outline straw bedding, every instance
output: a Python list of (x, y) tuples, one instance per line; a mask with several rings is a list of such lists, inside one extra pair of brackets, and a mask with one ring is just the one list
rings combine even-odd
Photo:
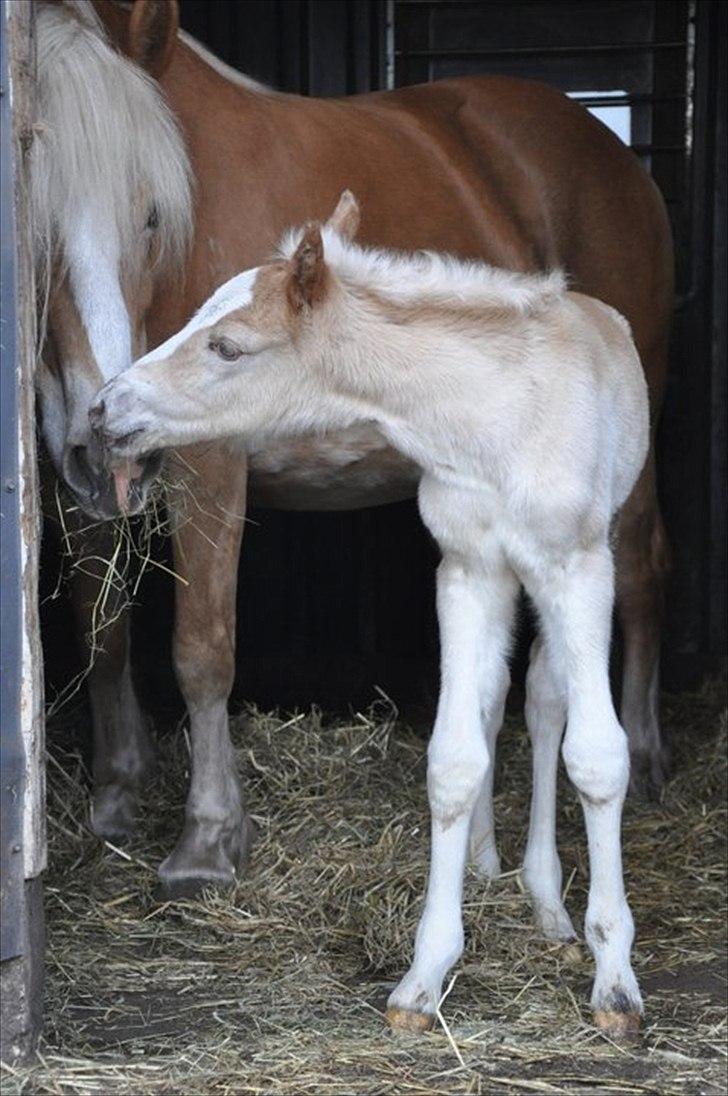
[[(677, 771), (659, 804), (627, 804), (624, 831), (626, 877), (638, 932), (634, 963), (645, 992), (647, 1013), (642, 1044), (626, 1050), (603, 1041), (589, 1025), (588, 998), (592, 962), (536, 938), (517, 870), (526, 835), (530, 757), (521, 718), (510, 717), (500, 740), (496, 809), (504, 877), (489, 885), (468, 874), (465, 906), (467, 945), (437, 1030), (423, 1037), (394, 1037), (380, 1015), (389, 988), (406, 969), (424, 886), (428, 853), (424, 738), (398, 721), (385, 702), (347, 720), (325, 721), (317, 711), (290, 717), (250, 711), (234, 720), (234, 738), (259, 834), (251, 872), (232, 892), (166, 906), (154, 902), (154, 866), (170, 848), (181, 822), (188, 753), (184, 732), (163, 738), (160, 775), (150, 791), (137, 842), (117, 851), (88, 832), (87, 780), (71, 735), (60, 735), (49, 762), (49, 829), (47, 999), (41, 1063), (30, 1069), (3, 1072), (3, 1093), (206, 1093), (339, 1094), (440, 1093), (724, 1093), (726, 1089), (725, 887), (726, 727), (722, 689), (713, 685), (699, 694), (665, 699), (663, 718), (675, 744)], [(559, 836), (570, 911), (582, 923), (587, 885), (586, 849), (579, 806), (562, 775)]]

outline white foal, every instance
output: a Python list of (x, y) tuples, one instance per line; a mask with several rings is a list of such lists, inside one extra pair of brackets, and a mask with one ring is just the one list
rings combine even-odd
[(246, 446), (274, 437), (375, 422), (392, 445), (421, 466), (420, 512), (443, 552), (437, 580), (442, 666), (441, 695), (427, 763), (432, 835), (432, 866), (411, 968), (390, 997), (388, 1015), (392, 1026), (420, 1030), (433, 1021), (446, 973), (463, 951), (461, 895), (468, 844), (483, 872), (498, 873), (491, 804), (493, 753), (507, 686), (507, 661), (516, 597), (522, 584), (538, 609), (541, 628), (528, 676), (527, 718), (534, 749), (535, 789), (524, 871), (541, 928), (551, 939), (573, 939), (573, 928), (561, 900), (561, 871), (555, 844), (555, 779), (561, 734), (565, 765), (583, 803), (592, 869), (585, 934), (597, 964), (592, 1002), (597, 1025), (618, 1037), (635, 1031), (643, 1005), (630, 962), (633, 927), (622, 880), (619, 820), (628, 779), (628, 746), (612, 705), (607, 671), (614, 581), (609, 527), (643, 467), (648, 439), (647, 392), (626, 321), (605, 304), (566, 290), (562, 277), (518, 275), (433, 254), (405, 255), (363, 249), (350, 242), (358, 224), (358, 206), (347, 191), (329, 223), (288, 234), (278, 259), (222, 286), (182, 331), (103, 388), (91, 413), (124, 494), (128, 477), (123, 465), (154, 449), (227, 436)]

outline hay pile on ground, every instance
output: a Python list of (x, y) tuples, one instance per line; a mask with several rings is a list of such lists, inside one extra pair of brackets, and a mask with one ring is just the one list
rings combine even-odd
[[(648, 1002), (644, 1046), (627, 1050), (605, 1043), (589, 1026), (590, 961), (570, 967), (559, 950), (536, 939), (516, 870), (526, 834), (530, 755), (520, 719), (510, 719), (501, 739), (496, 816), (505, 876), (490, 886), (468, 877), (465, 906), (467, 949), (443, 1011), (452, 1038), (442, 1029), (422, 1038), (391, 1036), (380, 1015), (389, 988), (406, 969), (426, 873), (425, 741), (393, 720), (387, 706), (327, 726), (317, 713), (288, 718), (251, 712), (235, 720), (235, 739), (259, 835), (251, 873), (233, 892), (172, 905), (155, 904), (153, 867), (169, 849), (180, 825), (187, 757), (183, 734), (163, 741), (163, 767), (137, 842), (122, 852), (102, 845), (85, 829), (87, 787), (77, 753), (59, 748), (50, 768), (47, 1019), (40, 1066), (4, 1074), (4, 1093), (228, 1093), (333, 1094), (356, 1093), (716, 1093), (725, 1091), (725, 717), (714, 689), (666, 702), (664, 718), (675, 739), (678, 773), (658, 805), (629, 804), (624, 822), (626, 875), (638, 932), (635, 962)], [(588, 866), (580, 810), (564, 780), (559, 831), (570, 911), (582, 923)]]

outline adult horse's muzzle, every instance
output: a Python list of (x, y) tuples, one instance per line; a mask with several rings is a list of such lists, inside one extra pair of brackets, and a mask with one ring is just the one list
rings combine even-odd
[(113, 520), (121, 514), (132, 516), (140, 512), (145, 506), (149, 489), (161, 469), (162, 453), (151, 453), (139, 458), (129, 465), (129, 479), (124, 497), (120, 498), (118, 481), (114, 469), (110, 466), (107, 454), (99, 439), (92, 431), (86, 444), (66, 445), (62, 460), (62, 475), (66, 485), (83, 511), (94, 520), (102, 521)]
[[(116, 391), (112, 395), (110, 388), (119, 388), (112, 381), (99, 392), (89, 411), (89, 420), (95, 449), (100, 453), (104, 471), (107, 477), (117, 512), (129, 515), (139, 512), (144, 505), (148, 488), (161, 469), (162, 455), (160, 451), (150, 451), (150, 445), (145, 443), (147, 429), (141, 423), (126, 425), (130, 409), (124, 404), (130, 401), (130, 394)], [(113, 416), (110, 412), (109, 404), (113, 404)]]

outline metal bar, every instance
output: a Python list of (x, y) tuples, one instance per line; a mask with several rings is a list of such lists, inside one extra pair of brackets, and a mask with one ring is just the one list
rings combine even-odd
[(685, 154), (685, 146), (682, 144), (668, 145), (636, 144), (631, 146), (632, 150), (639, 155), (649, 155), (655, 153)]
[(684, 93), (664, 94), (636, 93), (629, 93), (614, 96), (604, 95), (583, 96), (576, 92), (569, 92), (569, 97), (585, 106), (613, 106), (652, 105), (657, 103), (684, 102), (687, 98)]
[(657, 52), (686, 49), (687, 43), (683, 41), (563, 46), (521, 47), (510, 47), (490, 49), (461, 49), (395, 50), (395, 57), (406, 60), (419, 59), (447, 59), (458, 60), (475, 58), (480, 59), (503, 57), (562, 56), (587, 55), (605, 53), (624, 53)]

